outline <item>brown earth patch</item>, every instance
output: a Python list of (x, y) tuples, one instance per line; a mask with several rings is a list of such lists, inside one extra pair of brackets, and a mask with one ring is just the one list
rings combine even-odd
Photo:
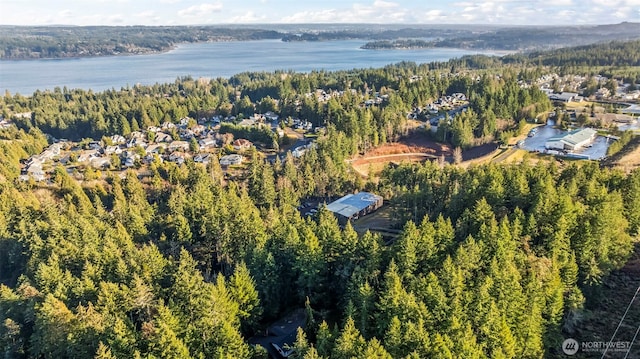
[(446, 156), (451, 156), (453, 150), (450, 145), (438, 143), (429, 138), (427, 135), (419, 132), (415, 132), (397, 142), (388, 143), (373, 149), (366, 153), (362, 158), (370, 157), (374, 157), (383, 155), (409, 153), (421, 153), (430, 154), (434, 156), (439, 156), (443, 154)]
[[(439, 143), (434, 141), (424, 133), (416, 131), (396, 142), (388, 143), (370, 150), (366, 154), (355, 157), (350, 161), (356, 172), (366, 177), (370, 175), (369, 170), (374, 177), (383, 170), (387, 163), (418, 162), (422, 162), (429, 159), (434, 160), (444, 155), (446, 161), (453, 162), (453, 148), (448, 144)], [(494, 153), (498, 146), (496, 143), (489, 143), (479, 146), (473, 147), (463, 151), (463, 161), (471, 161), (479, 159)]]

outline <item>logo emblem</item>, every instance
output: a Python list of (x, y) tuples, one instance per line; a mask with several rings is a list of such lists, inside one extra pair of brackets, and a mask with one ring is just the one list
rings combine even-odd
[(562, 349), (565, 354), (569, 355), (573, 355), (577, 353), (579, 349), (579, 345), (577, 341), (574, 339), (570, 338), (565, 340), (562, 344)]

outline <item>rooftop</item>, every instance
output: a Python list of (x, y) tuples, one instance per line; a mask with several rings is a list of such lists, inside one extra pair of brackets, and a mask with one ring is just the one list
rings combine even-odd
[(355, 194), (349, 194), (327, 205), (327, 209), (332, 212), (336, 213), (348, 218), (375, 203), (382, 200), (382, 197), (368, 192), (360, 192)]
[(552, 137), (547, 140), (550, 141), (556, 141), (561, 140), (571, 145), (576, 145), (593, 138), (598, 132), (590, 128), (583, 128), (585, 129), (580, 129), (572, 131), (562, 135)]

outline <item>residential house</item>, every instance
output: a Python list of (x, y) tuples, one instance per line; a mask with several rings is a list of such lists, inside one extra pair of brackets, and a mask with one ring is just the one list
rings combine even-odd
[(201, 125), (197, 125), (193, 127), (192, 126), (191, 131), (195, 134), (193, 135), (199, 136), (203, 134), (207, 129), (205, 126)]
[(306, 146), (298, 146), (300, 147), (296, 147), (292, 152), (293, 157), (298, 158), (302, 157), (305, 153), (307, 149)]
[(148, 146), (145, 150), (147, 154), (151, 154), (151, 155), (155, 154), (159, 154), (163, 153), (165, 149), (168, 146), (164, 143), (158, 143), (160, 144), (156, 144)]
[(241, 164), (243, 161), (243, 156), (236, 154), (230, 154), (232, 155), (227, 155), (220, 158), (220, 165), (224, 166), (237, 165)]
[(201, 150), (202, 149), (210, 149), (215, 147), (216, 145), (216, 141), (214, 138), (210, 137), (206, 137), (198, 141)]
[(185, 153), (181, 152), (174, 152), (169, 156), (168, 160), (175, 163), (179, 164), (183, 164), (184, 163), (186, 158)]
[(179, 126), (184, 128), (188, 127), (190, 119), (189, 117), (185, 117), (179, 120)]
[(147, 165), (152, 163), (157, 160), (158, 161), (161, 163), (164, 161), (162, 157), (155, 154), (147, 154), (142, 158), (142, 162)]
[(176, 125), (173, 123), (166, 121), (161, 125), (162, 130), (168, 130), (174, 128), (176, 128)]
[(99, 157), (97, 158), (92, 158), (90, 162), (91, 166), (97, 169), (108, 169), (111, 165), (111, 158), (109, 157)]
[(607, 98), (611, 96), (609, 89), (603, 87), (599, 89), (598, 89), (595, 95), (597, 99), (602, 99)]
[(179, 134), (181, 139), (185, 140), (189, 140), (194, 137), (195, 137), (195, 133), (190, 129), (181, 129)]
[(238, 123), (238, 126), (243, 127), (253, 127), (257, 125), (258, 123), (258, 121), (254, 118), (250, 118), (248, 119), (244, 119)]
[(112, 143), (117, 145), (126, 143), (126, 138), (120, 135), (114, 135), (110, 137), (110, 139)]
[(128, 148), (141, 147), (146, 148), (148, 145), (145, 139), (140, 137), (131, 137), (128, 142), (127, 140), (126, 147)]
[(98, 150), (84, 150), (86, 151), (82, 151), (77, 160), (78, 163), (84, 163), (89, 162), (93, 159), (101, 156)]
[(185, 141), (173, 141), (168, 145), (167, 150), (170, 152), (178, 151), (182, 151), (185, 152), (189, 150), (189, 143)]
[(232, 144), (234, 149), (239, 151), (240, 150), (245, 150), (250, 148), (254, 145), (249, 140), (243, 139), (238, 139), (232, 142)]
[(131, 151), (125, 151), (127, 152), (123, 152), (122, 159), (123, 157), (122, 165), (125, 167), (129, 168), (135, 166), (135, 162), (141, 157), (139, 155)]
[(157, 132), (154, 141), (157, 143), (168, 143), (173, 141), (173, 140), (172, 136), (166, 133), (162, 132)]
[(118, 155), (122, 153), (123, 149), (119, 146), (112, 145), (114, 146), (106, 146), (104, 150), (105, 155), (109, 155), (114, 154)]
[(273, 122), (277, 122), (279, 118), (279, 115), (276, 114), (271, 111), (269, 111), (264, 114), (264, 116), (265, 118)]
[(147, 137), (146, 136), (143, 132), (139, 131), (134, 131), (129, 134), (130, 139), (131, 138), (139, 138), (143, 139)]
[(313, 124), (310, 122), (306, 120), (302, 121), (300, 121), (295, 127), (297, 128), (295, 129), (300, 129), (305, 131), (309, 131), (313, 129)]
[(102, 150), (102, 145), (100, 141), (92, 141), (88, 143), (88, 148), (91, 150), (98, 150), (98, 151)]
[(195, 156), (194, 157), (194, 162), (199, 163), (207, 164), (210, 162), (212, 155), (208, 153), (200, 153)]
[(46, 180), (45, 172), (43, 170), (41, 166), (42, 165), (32, 165), (25, 171), (23, 175), (20, 176), (20, 180), (25, 181), (27, 181), (31, 178), (39, 182)]

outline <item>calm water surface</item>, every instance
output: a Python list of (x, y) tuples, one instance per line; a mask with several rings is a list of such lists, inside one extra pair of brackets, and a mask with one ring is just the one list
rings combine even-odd
[(229, 77), (241, 72), (256, 71), (293, 70), (299, 72), (308, 72), (314, 70), (345, 70), (360, 68), (380, 67), (402, 61), (421, 63), (443, 61), (469, 54), (501, 55), (501, 53), (487, 51), (483, 52), (459, 49), (375, 50), (359, 49), (366, 41), (353, 40), (318, 42), (283, 42), (279, 40), (263, 40), (259, 41), (184, 44), (171, 51), (159, 54), (70, 59), (0, 61), (0, 91), (8, 90), (13, 94), (29, 95), (38, 89), (42, 90), (60, 87), (90, 89), (97, 91), (108, 89), (119, 89), (128, 85), (172, 82), (178, 77), (185, 76), (214, 78)]

